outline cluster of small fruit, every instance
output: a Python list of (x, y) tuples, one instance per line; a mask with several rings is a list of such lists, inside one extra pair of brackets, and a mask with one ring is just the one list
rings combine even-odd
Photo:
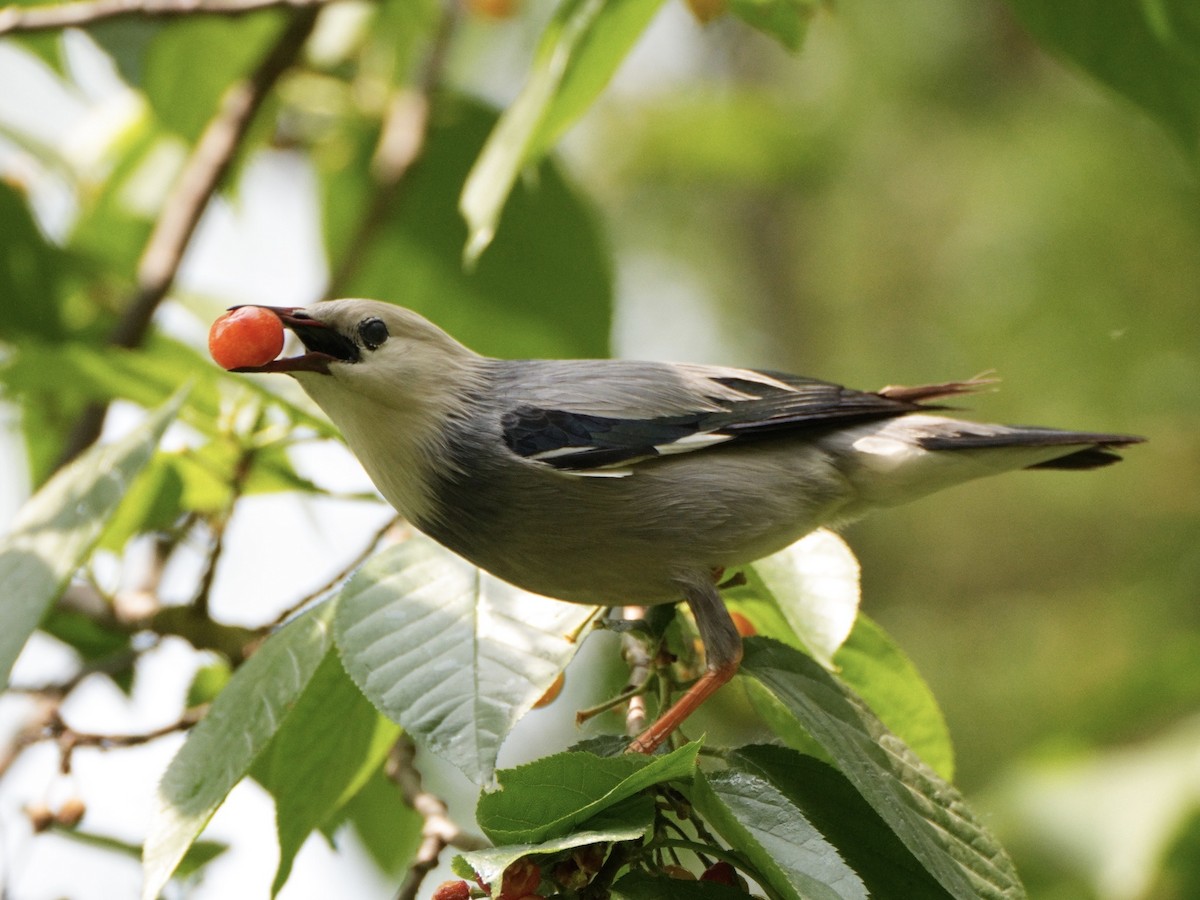
[(25, 812), (35, 832), (44, 832), (53, 827), (72, 829), (76, 827), (82, 819), (86, 811), (84, 801), (78, 797), (70, 797), (62, 802), (56, 810), (44, 803), (34, 803), (25, 807)]
[[(552, 894), (537, 893), (544, 884), (542, 868), (529, 857), (523, 857), (507, 867), (501, 877), (499, 893), (492, 894), (492, 885), (477, 881), (478, 888), (463, 880), (446, 881), (435, 889), (431, 900), (468, 900), (487, 897), (497, 900), (548, 900), (548, 896), (575, 896), (590, 883), (605, 861), (608, 849), (605, 844), (594, 844), (572, 850), (569, 855), (555, 863), (544, 881)], [(745, 882), (729, 862), (719, 861), (710, 866), (698, 877), (687, 868), (677, 865), (664, 865), (659, 870), (660, 874), (679, 880), (705, 881), (747, 889)]]

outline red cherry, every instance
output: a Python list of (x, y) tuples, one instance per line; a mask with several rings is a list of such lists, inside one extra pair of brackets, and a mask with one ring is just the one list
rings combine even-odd
[(210, 329), (208, 342), (210, 354), (219, 365), (228, 370), (242, 367), (263, 365), (275, 359), (282, 349), (284, 341), (284, 329), (277, 315), (264, 307), (245, 306), (224, 314), (215, 321)]
[(527, 857), (523, 857), (510, 864), (504, 871), (501, 881), (501, 890), (496, 900), (522, 900), (535, 892), (541, 880), (540, 866)]
[(729, 863), (725, 861), (718, 861), (708, 868), (700, 877), (700, 881), (705, 881), (734, 886), (738, 884), (735, 868)]
[(438, 886), (432, 895), (431, 900), (469, 900), (470, 894), (470, 888), (466, 881), (458, 880), (460, 881), (447, 881)]

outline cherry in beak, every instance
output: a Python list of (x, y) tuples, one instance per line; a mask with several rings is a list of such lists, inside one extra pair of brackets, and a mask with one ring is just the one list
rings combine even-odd
[(263, 365), (239, 367), (230, 371), (241, 373), (291, 373), (301, 371), (330, 375), (329, 365), (333, 362), (357, 362), (360, 358), (360, 348), (349, 338), (341, 334), (336, 328), (314, 317), (302, 308), (261, 306), (277, 316), (282, 324), (296, 334), (307, 351), (301, 355), (276, 359)]

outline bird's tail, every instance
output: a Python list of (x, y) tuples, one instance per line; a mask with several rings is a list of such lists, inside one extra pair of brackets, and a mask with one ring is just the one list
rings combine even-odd
[(1097, 468), (1112, 464), (1122, 459), (1115, 449), (1145, 441), (1142, 437), (1122, 434), (1079, 432), (1038, 427), (1010, 426), (994, 429), (969, 426), (960, 431), (948, 431), (920, 437), (917, 444), (923, 449), (937, 451), (972, 450), (1011, 448), (1063, 447), (1063, 454), (1026, 466), (1030, 469), (1048, 469), (1083, 470)]

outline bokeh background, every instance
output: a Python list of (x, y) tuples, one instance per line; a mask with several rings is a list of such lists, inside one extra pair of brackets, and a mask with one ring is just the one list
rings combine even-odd
[[(682, 3), (667, 5), (599, 101), (562, 143), (556, 165), (518, 194), (475, 274), (456, 271), (463, 232), (452, 200), (492, 120), (480, 104), (507, 105), (519, 88), (547, 9), (536, 5), (503, 19), (467, 14), (447, 50), (441, 90), (474, 99), (445, 101), (422, 163), (405, 186), (405, 209), (348, 275), (339, 269), (355, 231), (344, 200), (367, 191), (368, 131), (328, 126), (352, 99), (334, 85), (339, 42), (371, 20), (354, 4), (327, 33), (328, 68), (295, 77), (281, 88), (295, 118), (239, 161), (230, 194), (209, 210), (156, 326), (173, 340), (198, 349), (215, 311), (236, 302), (311, 303), (330, 286), (417, 306), (478, 349), (506, 355), (616, 355), (756, 365), (814, 375), (864, 389), (997, 374), (999, 389), (970, 398), (971, 413), (990, 420), (1146, 434), (1124, 463), (1097, 473), (1030, 473), (969, 485), (854, 525), (845, 533), (863, 563), (864, 606), (912, 657), (943, 706), (958, 753), (958, 781), (1011, 849), (1034, 898), (1200, 897), (1200, 191), (1193, 157), (1142, 111), (1040, 47), (1003, 2), (854, 0), (817, 13), (798, 55), (730, 19), (701, 27)], [(119, 308), (120, 281), (95, 275), (133, 261), (148, 230), (161, 172), (148, 162), (167, 132), (195, 137), (205, 118), (169, 100), (206, 96), (204, 58), (187, 56), (189, 34), (147, 25), (101, 39), (120, 66), (83, 35), (69, 35), (59, 73), (0, 40), (0, 167), (49, 240), (104, 265), (67, 272), (56, 320), (73, 343), (97, 345)], [(0, 348), (5, 362), (3, 522), (44, 475), (88, 394), (69, 365), (54, 379), (30, 373), (32, 292), (18, 281), (26, 231), (5, 238)], [(368, 489), (346, 457), (329, 448), (300, 452), (297, 469), (345, 495)], [(270, 581), (246, 555), (224, 577), (225, 606), (254, 619), (235, 585)], [(330, 521), (381, 521), (344, 498), (315, 540), (330, 540)], [(210, 43), (245, 41), (246, 24), (207, 22)], [(243, 536), (281, 511), (263, 506), (245, 514)], [(122, 46), (150, 47), (138, 72), (120, 58)], [(52, 672), (60, 651), (47, 640), (30, 646)], [(7, 853), (21, 845), (9, 816)], [(47, 896), (35, 882), (16, 898)]]

